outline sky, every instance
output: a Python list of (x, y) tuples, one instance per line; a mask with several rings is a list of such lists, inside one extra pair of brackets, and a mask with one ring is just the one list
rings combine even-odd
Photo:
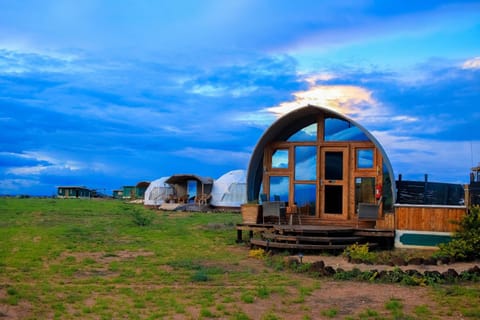
[(362, 125), (374, 135), (386, 151), (396, 176), (402, 174), (404, 180), (422, 180), (427, 173), (430, 181), (468, 184), (470, 169), (480, 162), (480, 1), (258, 0), (178, 0), (174, 1), (120, 0), (26, 0), (20, 1), (0, 0), (0, 194), (54, 195), (59, 185), (83, 185), (110, 194), (113, 189), (180, 173), (190, 173), (216, 179), (230, 170), (247, 169), (251, 153), (262, 134), (278, 117), (296, 108), (311, 104), (333, 109)]

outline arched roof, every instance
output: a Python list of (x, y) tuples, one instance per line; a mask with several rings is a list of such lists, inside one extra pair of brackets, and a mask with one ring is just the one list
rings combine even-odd
[(263, 174), (263, 160), (264, 150), (267, 144), (274, 141), (281, 141), (289, 138), (293, 134), (307, 126), (317, 122), (317, 118), (320, 114), (324, 114), (325, 118), (330, 117), (341, 119), (349, 122), (360, 130), (365, 134), (381, 153), (383, 157), (383, 161), (390, 175), (392, 184), (392, 194), (395, 202), (395, 181), (391, 164), (383, 148), (375, 137), (362, 126), (345, 116), (330, 109), (312, 105), (309, 105), (295, 110), (281, 117), (277, 120), (264, 132), (254, 149), (249, 164), (247, 174), (247, 201), (257, 200), (260, 190), (260, 186)]

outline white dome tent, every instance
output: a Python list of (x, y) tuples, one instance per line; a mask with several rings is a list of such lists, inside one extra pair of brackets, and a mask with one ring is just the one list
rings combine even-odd
[(173, 189), (170, 185), (165, 182), (169, 177), (162, 177), (162, 178), (152, 181), (147, 189), (146, 189), (144, 197), (144, 206), (158, 206), (164, 203), (165, 200), (173, 193)]
[(212, 196), (211, 200), (210, 205), (214, 207), (231, 208), (237, 208), (239, 209), (242, 204), (246, 203), (246, 170), (233, 170), (223, 175), (218, 179), (214, 181), (212, 192)]

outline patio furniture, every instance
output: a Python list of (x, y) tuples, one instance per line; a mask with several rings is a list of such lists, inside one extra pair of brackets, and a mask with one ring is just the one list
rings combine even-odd
[(283, 217), (286, 221), (286, 211), (285, 202), (281, 201), (267, 201), (262, 203), (263, 211), (263, 222), (265, 225), (265, 218), (268, 217), (274, 217), (278, 219), (278, 224), (282, 224), (281, 223)]

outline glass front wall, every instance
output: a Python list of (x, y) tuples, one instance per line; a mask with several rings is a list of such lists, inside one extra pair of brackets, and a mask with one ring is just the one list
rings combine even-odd
[[(359, 127), (348, 121), (333, 117), (327, 113), (318, 117), (323, 123), (313, 123), (297, 131), (286, 140), (278, 141), (272, 141), (272, 147), (266, 150), (265, 156), (270, 158), (265, 161), (266, 169), (264, 176), (268, 185), (268, 193), (260, 186), (260, 200), (265, 201), (275, 201), (294, 202), (299, 212), (306, 215), (315, 215), (321, 218), (323, 214), (330, 214), (345, 215), (345, 219), (351, 219), (355, 213), (359, 203), (376, 203), (375, 192), (376, 183), (382, 184), (382, 209), (387, 212), (393, 210), (393, 197), (391, 187), (392, 183), (391, 178), (383, 160), (377, 156), (373, 141)], [(378, 181), (380, 173), (375, 170), (377, 165), (383, 166), (383, 181)], [(320, 152), (323, 147), (332, 147), (320, 156)], [(347, 148), (354, 154), (341, 151), (336, 151), (342, 148)], [(345, 178), (350, 177), (355, 180), (350, 183)], [(355, 211), (347, 213), (347, 207)], [(318, 131), (318, 127), (323, 130), (321, 135)], [(318, 181), (321, 175), (324, 181)], [(321, 190), (316, 188), (322, 184)], [(354, 183), (354, 189), (349, 188)], [(319, 208), (316, 208), (318, 202)], [(323, 136), (322, 140), (318, 139)]]
[(374, 168), (374, 150), (372, 149), (357, 149), (357, 153), (356, 157), (357, 167), (359, 169), (370, 169)]
[(288, 168), (288, 160), (289, 158), (288, 153), (288, 149), (278, 149), (276, 150), (275, 150), (272, 156), (272, 168), (279, 168), (281, 169)]
[(316, 180), (317, 176), (316, 172), (317, 164), (317, 150), (316, 146), (296, 146), (295, 149), (295, 180)]
[(339, 185), (326, 185), (325, 188), (324, 197), (325, 209), (325, 213), (332, 214), (339, 214), (339, 215), (343, 214), (343, 186)]
[(309, 215), (315, 215), (316, 209), (316, 184), (295, 184), (294, 189), (294, 201), (300, 214)]
[(358, 203), (367, 203), (372, 204), (376, 203), (375, 194), (375, 177), (356, 177), (355, 180), (355, 204), (356, 212), (358, 209)]
[(317, 123), (314, 123), (298, 131), (291, 136), (286, 140), (289, 142), (316, 142), (317, 140)]
[(270, 201), (281, 201), (288, 202), (289, 188), (289, 177), (287, 176), (271, 176), (270, 179)]
[(333, 118), (326, 118), (325, 121), (325, 127), (324, 136), (325, 141), (368, 141), (368, 138), (358, 127), (354, 126), (349, 122), (341, 119)]
[(324, 175), (326, 180), (343, 180), (343, 152), (325, 152), (325, 171)]

